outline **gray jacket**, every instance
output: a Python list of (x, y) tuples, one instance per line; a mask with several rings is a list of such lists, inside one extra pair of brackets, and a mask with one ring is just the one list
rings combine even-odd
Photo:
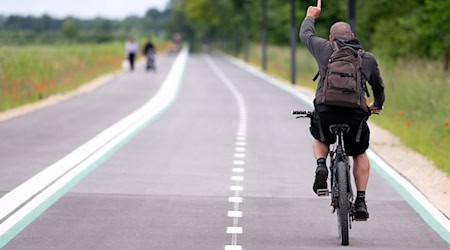
[[(314, 19), (310, 17), (306, 17), (302, 23), (300, 31), (300, 39), (317, 61), (319, 69), (320, 76), (325, 76), (327, 70), (328, 60), (333, 52), (332, 46), (329, 40), (316, 36), (314, 26)], [(374, 99), (374, 105), (377, 107), (382, 107), (384, 102), (384, 86), (375, 57), (369, 52), (362, 53), (362, 72), (365, 79), (371, 87)], [(356, 49), (362, 49), (362, 47), (357, 39), (347, 40), (338, 39), (337, 44), (350, 46)], [(322, 86), (323, 88), (324, 81), (322, 77), (320, 78), (317, 88), (318, 91)]]

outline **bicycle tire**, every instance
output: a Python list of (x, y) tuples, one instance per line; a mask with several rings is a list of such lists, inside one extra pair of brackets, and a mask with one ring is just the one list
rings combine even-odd
[(348, 182), (347, 165), (345, 162), (339, 161), (336, 166), (337, 168), (338, 194), (338, 205), (337, 212), (339, 233), (341, 240), (341, 244), (345, 246), (349, 244), (349, 212), (350, 206), (348, 198)]

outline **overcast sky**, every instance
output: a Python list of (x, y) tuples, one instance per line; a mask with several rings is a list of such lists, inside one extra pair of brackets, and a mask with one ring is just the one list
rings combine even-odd
[(39, 16), (46, 14), (56, 18), (63, 18), (68, 16), (72, 16), (85, 19), (90, 18), (100, 17), (116, 19), (122, 19), (130, 15), (134, 15), (143, 16), (148, 9), (154, 8), (161, 10), (165, 8), (169, 0), (0, 0), (0, 15), (10, 15), (14, 14)]

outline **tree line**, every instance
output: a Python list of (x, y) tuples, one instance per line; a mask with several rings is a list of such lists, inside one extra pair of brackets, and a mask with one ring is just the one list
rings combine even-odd
[(84, 43), (100, 43), (126, 39), (132, 36), (136, 37), (157, 36), (162, 37), (166, 36), (166, 25), (170, 15), (170, 10), (161, 11), (154, 9), (149, 9), (144, 16), (130, 16), (122, 20), (107, 19), (99, 17), (92, 19), (81, 19), (74, 17), (67, 17), (62, 19), (54, 18), (48, 15), (43, 15), (38, 17), (13, 15), (9, 16), (0, 16), (0, 44), (13, 44), (17, 45), (26, 44)]
[[(366, 50), (374, 50), (390, 58), (419, 58), (443, 60), (444, 66), (448, 70), (450, 47), (450, 0), (378, 0), (376, 1), (357, 1), (356, 14), (356, 33)], [(200, 43), (212, 41), (237, 47), (239, 49), (242, 45), (245, 13), (248, 12), (250, 41), (257, 43), (261, 41), (262, 0), (172, 0), (173, 4), (172, 15), (169, 21), (176, 25), (190, 40)], [(290, 32), (290, 1), (266, 0), (268, 25), (268, 41), (272, 44), (288, 45)], [(316, 22), (316, 29), (318, 34), (323, 37), (328, 37), (330, 27), (334, 22), (347, 19), (347, 0), (322, 1), (322, 12), (320, 17)], [(296, 1), (296, 14), (299, 26), (305, 15), (307, 7), (316, 4), (316, 0), (309, 1)]]

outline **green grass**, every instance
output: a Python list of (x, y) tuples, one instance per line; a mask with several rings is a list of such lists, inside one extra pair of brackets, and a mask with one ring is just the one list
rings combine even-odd
[[(388, 130), (393, 134), (399, 137), (403, 144), (424, 155), (449, 175), (450, 173), (450, 129), (449, 125), (450, 119), (450, 72), (443, 71), (441, 62), (423, 61), (398, 61), (394, 62), (377, 59), (385, 86), (386, 100), (382, 115), (372, 117), (371, 121)], [(267, 51), (268, 65), (268, 73), (288, 81), (290, 80), (290, 51), (288, 47), (270, 46)], [(296, 74), (297, 84), (312, 89), (316, 89), (316, 84), (311, 81), (317, 71), (317, 65), (313, 58), (306, 49), (300, 47), (297, 51), (297, 70)], [(250, 62), (260, 68), (261, 62), (261, 47), (257, 45), (251, 45)]]
[(404, 144), (425, 155), (446, 172), (450, 174), (450, 127), (447, 125), (450, 120), (450, 73), (442, 70), (442, 65), (437, 62), (411, 61), (400, 61), (393, 65), (380, 63), (381, 72), (385, 83), (386, 93), (386, 101), (383, 116), (376, 119), (376, 123), (387, 129), (399, 137)]
[[(53, 94), (66, 92), (75, 89), (81, 85), (99, 76), (112, 71), (119, 70), (124, 56), (124, 42), (114, 42), (116, 43), (98, 44), (61, 44), (57, 46), (53, 45), (2, 46), (0, 44), (0, 112), (9, 109), (25, 104), (34, 102), (47, 97)], [(163, 40), (155, 38), (153, 42), (157, 48), (158, 54), (173, 48), (173, 44)], [(145, 41), (144, 38), (140, 40), (140, 48), (142, 49)]]
[(33, 102), (53, 94), (73, 90), (83, 83), (107, 72), (119, 69), (123, 58), (123, 44), (119, 43), (113, 43), (100, 45), (95, 44), (89, 45), (71, 45), (49, 46), (44, 45), (28, 46), (0, 46), (0, 111), (12, 108), (27, 103)]

